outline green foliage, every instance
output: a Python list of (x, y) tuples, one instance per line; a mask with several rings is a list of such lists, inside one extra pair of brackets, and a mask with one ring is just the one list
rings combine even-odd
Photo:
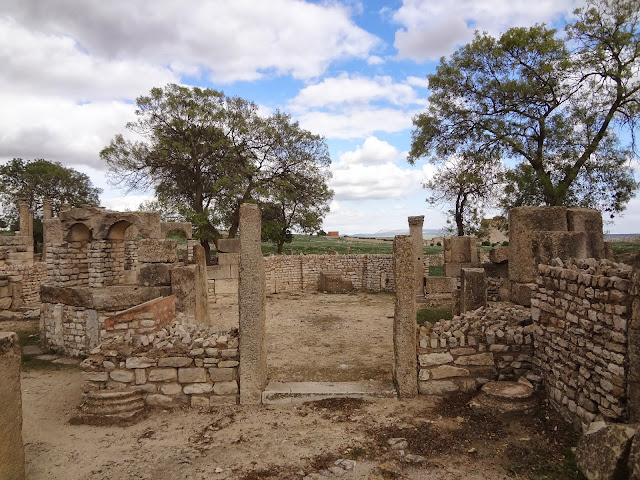
[(428, 322), (429, 323), (433, 324), (440, 320), (451, 320), (453, 316), (451, 307), (426, 307), (417, 311), (417, 323), (421, 326)]
[(444, 276), (444, 267), (436, 266), (429, 266), (428, 270), (428, 274), (430, 277), (439, 276)]
[(18, 216), (17, 203), (22, 200), (28, 203), (35, 217), (41, 217), (43, 200), (51, 200), (53, 212), (57, 213), (64, 202), (72, 206), (95, 205), (99, 204), (100, 189), (93, 186), (88, 176), (71, 168), (63, 167), (59, 162), (51, 162), (43, 159), (27, 160), (20, 158), (14, 158), (9, 162), (0, 166), (0, 200), (2, 204), (2, 215), (6, 225), (17, 221)]
[(640, 80), (638, 75), (640, 54), (640, 0), (588, 0), (586, 8), (576, 10), (576, 21), (568, 25), (566, 40), (541, 24), (528, 28), (512, 28), (498, 38), (478, 33), (472, 42), (456, 51), (449, 59), (443, 59), (434, 74), (428, 76), (431, 93), (428, 111), (414, 118), (414, 129), (409, 159), (412, 163), (423, 156), (436, 155), (439, 163), (455, 154), (484, 153), (475, 160), (481, 163), (485, 157), (498, 158), (517, 166), (508, 172), (503, 207), (508, 208), (519, 205), (554, 205), (585, 206), (601, 209), (613, 214), (622, 211), (638, 187), (629, 164), (634, 145), (622, 146), (611, 126), (625, 126), (631, 131), (633, 140), (637, 126)]
[[(130, 142), (118, 134), (100, 154), (108, 165), (112, 182), (133, 189), (153, 187), (158, 201), (152, 207), (164, 213), (190, 221), (194, 227), (194, 235), (208, 250), (210, 242), (222, 237), (221, 228), (228, 228), (229, 237), (234, 237), (238, 229), (240, 204), (248, 202), (281, 206), (286, 212), (289, 223), (280, 225), (286, 230), (295, 225), (303, 231), (313, 222), (304, 217), (316, 214), (315, 225), (326, 212), (326, 205), (331, 197), (326, 186), (329, 176), (328, 167), (330, 160), (327, 146), (323, 138), (304, 130), (287, 115), (278, 111), (266, 118), (259, 116), (257, 105), (238, 97), (227, 97), (221, 92), (209, 89), (191, 88), (170, 84), (163, 89), (154, 87), (148, 95), (136, 99), (138, 120), (127, 124), (127, 128), (142, 137), (144, 141)], [(314, 191), (304, 188), (317, 184), (324, 187), (325, 197), (314, 197)], [(303, 204), (296, 201), (292, 191), (305, 198)]]

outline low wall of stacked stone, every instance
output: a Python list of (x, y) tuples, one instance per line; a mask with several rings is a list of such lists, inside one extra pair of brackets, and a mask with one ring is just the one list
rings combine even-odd
[(451, 320), (441, 320), (433, 324), (427, 323), (419, 329), (418, 346), (418, 368), (419, 392), (423, 394), (436, 395), (444, 395), (459, 392), (473, 392), (489, 381), (525, 378), (534, 383), (539, 382), (541, 378), (532, 372), (534, 330), (538, 327), (533, 323), (529, 309), (509, 304), (497, 304), (489, 307), (484, 307), (455, 317)]
[(568, 420), (584, 425), (601, 416), (610, 421), (621, 421), (627, 417), (627, 380), (629, 373), (628, 344), (632, 297), (631, 292), (638, 290), (631, 280), (632, 267), (604, 260), (569, 260), (564, 263), (559, 260), (553, 260), (552, 265), (538, 265), (537, 287), (532, 298), (532, 315), (535, 322), (539, 326), (534, 361), (543, 378), (545, 387), (552, 403)]
[(85, 389), (115, 389), (140, 391), (148, 406), (165, 408), (187, 406), (209, 409), (217, 405), (236, 404), (238, 393), (238, 339), (236, 333), (217, 332), (202, 326), (174, 322), (146, 336), (146, 341), (139, 336), (131, 337), (120, 335), (109, 339), (94, 349), (81, 365), (85, 373)]
[(131, 308), (113, 316), (106, 318), (102, 326), (101, 339), (103, 341), (108, 338), (123, 334), (128, 335), (134, 338), (139, 336), (139, 341), (143, 343), (148, 340), (147, 335), (154, 332), (167, 325), (175, 319), (175, 295), (158, 298)]
[(8, 308), (14, 309), (23, 306), (29, 306), (38, 307), (40, 300), (40, 286), (46, 279), (47, 271), (45, 262), (37, 262), (30, 265), (7, 265), (0, 267), (0, 277), (6, 277), (7, 285), (0, 288), (2, 290), (11, 291), (12, 302)]

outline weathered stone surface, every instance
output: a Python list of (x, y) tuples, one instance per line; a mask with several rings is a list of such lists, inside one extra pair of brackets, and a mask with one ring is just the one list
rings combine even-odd
[(85, 380), (95, 382), (105, 382), (107, 381), (109, 376), (108, 372), (85, 372), (84, 375)]
[(176, 395), (182, 392), (182, 386), (178, 383), (168, 383), (170, 384), (165, 384), (161, 385), (159, 390), (162, 394), (171, 396)]
[(487, 305), (487, 279), (484, 269), (480, 268), (463, 268), (461, 271), (460, 309), (460, 313), (464, 313)]
[(155, 407), (169, 408), (173, 408), (178, 406), (173, 400), (174, 397), (160, 394), (151, 394), (146, 396), (145, 401), (147, 405)]
[(20, 380), (20, 367), (21, 359), (19, 343), (17, 334), (10, 332), (0, 332), (0, 385), (3, 385), (0, 389), (0, 478), (23, 480), (25, 475), (24, 466), (24, 450), (22, 438), (22, 410)]
[(148, 368), (156, 365), (156, 361), (154, 359), (150, 359), (145, 357), (130, 357), (126, 359), (125, 365), (127, 369), (137, 369)]
[(319, 274), (318, 291), (333, 293), (341, 293), (353, 291), (353, 285), (351, 280), (347, 278), (343, 278), (341, 273), (327, 273), (323, 272)]
[(177, 262), (178, 258), (177, 253), (177, 241), (173, 240), (143, 239), (138, 242), (138, 261), (142, 263), (172, 263)]
[(177, 370), (174, 368), (157, 368), (151, 369), (149, 371), (148, 381), (153, 382), (162, 382), (174, 380), (177, 380)]
[(633, 438), (631, 447), (629, 452), (629, 456), (627, 464), (628, 474), (630, 480), (640, 480), (640, 429), (636, 429), (636, 433)]
[[(400, 398), (412, 397), (418, 394), (416, 373), (417, 369), (416, 354), (416, 309), (415, 305), (416, 291), (414, 260), (414, 243), (411, 236), (395, 236), (393, 244), (394, 272), (396, 283), (394, 309), (394, 325), (393, 330), (394, 352), (394, 359), (393, 378)], [(422, 237), (420, 228), (420, 250), (422, 250)]]
[(226, 360), (218, 362), (218, 367), (222, 369), (231, 368), (237, 367), (239, 364), (239, 362), (235, 360)]
[(210, 377), (213, 382), (222, 382), (227, 381), (236, 380), (236, 368), (210, 368), (208, 369)]
[(171, 271), (172, 267), (170, 264), (156, 263), (154, 264), (144, 264), (140, 266), (138, 276), (138, 283), (145, 286), (164, 286), (171, 285)]
[(496, 247), (492, 248), (489, 252), (489, 258), (492, 263), (500, 264), (508, 262), (509, 256), (509, 247)]
[(209, 393), (213, 391), (213, 384), (207, 383), (194, 383), (185, 385), (182, 392), (188, 395), (196, 394), (204, 394)]
[(158, 360), (158, 367), (185, 367), (190, 366), (193, 362), (192, 358), (184, 357), (163, 357)]
[(134, 372), (127, 370), (114, 370), (109, 373), (110, 378), (115, 381), (120, 382), (127, 383), (135, 381), (135, 376)]
[(414, 272), (415, 291), (416, 295), (424, 296), (424, 291), (423, 280), (424, 282), (423, 249), (424, 242), (423, 233), (424, 216), (408, 216), (408, 221), (412, 246), (412, 257)]
[(445, 378), (454, 377), (464, 377), (469, 376), (470, 373), (468, 369), (447, 365), (442, 365), (437, 367), (430, 370), (430, 374), (432, 378), (436, 380)]
[(628, 477), (623, 474), (627, 468), (627, 457), (631, 442), (636, 430), (628, 425), (608, 424), (602, 421), (592, 423), (586, 433), (581, 437), (576, 450), (576, 462), (579, 468), (588, 480), (615, 480)]
[(242, 340), (240, 347), (240, 404), (260, 404), (262, 400), (262, 391), (267, 381), (266, 368), (265, 322), (266, 317), (265, 310), (266, 297), (264, 264), (261, 249), (261, 214), (258, 206), (254, 204), (242, 204), (240, 208), (240, 240), (239, 277), (239, 327)]
[(195, 367), (191, 368), (178, 368), (178, 379), (180, 383), (199, 383), (206, 382), (206, 369), (201, 367)]
[(195, 395), (191, 397), (190, 401), (190, 405), (192, 408), (196, 408), (206, 410), (210, 408), (210, 401), (209, 396), (199, 396)]
[(224, 382), (216, 382), (213, 387), (214, 394), (219, 395), (233, 395), (238, 393), (238, 386), (237, 382), (233, 381), (228, 381)]
[(217, 245), (218, 252), (223, 253), (229, 253), (240, 254), (240, 241), (236, 237), (232, 239), (219, 239)]
[(435, 353), (419, 355), (419, 362), (421, 367), (424, 367), (440, 365), (452, 362), (454, 360), (452, 355), (447, 352), (442, 353)]
[(494, 359), (492, 353), (483, 353), (474, 355), (464, 356), (456, 358), (454, 362), (456, 365), (477, 366), (489, 366), (494, 364)]

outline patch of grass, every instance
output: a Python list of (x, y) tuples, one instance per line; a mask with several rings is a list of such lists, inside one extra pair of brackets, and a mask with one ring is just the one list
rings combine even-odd
[(442, 319), (445, 320), (450, 320), (453, 316), (451, 307), (426, 307), (417, 311), (417, 323), (421, 326), (428, 322), (433, 324)]
[(19, 343), (21, 347), (32, 345), (38, 345), (39, 341), (39, 329), (37, 326), (34, 328), (26, 329), (22, 330), (18, 330), (16, 333), (19, 339)]
[(619, 262), (630, 263), (634, 260), (635, 256), (640, 252), (640, 242), (619, 242), (610, 242), (611, 247), (614, 255), (615, 260)]
[(22, 362), (21, 367), (22, 371), (32, 371), (36, 370), (41, 371), (45, 370), (48, 371), (56, 371), (77, 369), (77, 365), (71, 365), (56, 363), (47, 360), (43, 360), (39, 359), (32, 355), (22, 354)]
[(429, 268), (428, 273), (430, 277), (443, 276), (444, 276), (444, 267), (442, 266), (429, 266)]
[[(283, 252), (288, 253), (291, 249), (294, 255), (305, 254), (328, 254), (333, 251), (335, 251), (342, 255), (349, 254), (391, 254), (393, 249), (393, 244), (392, 239), (360, 239), (348, 237), (330, 237), (310, 235), (293, 235), (293, 241), (284, 245)], [(273, 243), (262, 242), (262, 254), (276, 254), (278, 248)], [(442, 247), (433, 246), (435, 247), (425, 246), (423, 250), (425, 255), (439, 254), (443, 251)]]

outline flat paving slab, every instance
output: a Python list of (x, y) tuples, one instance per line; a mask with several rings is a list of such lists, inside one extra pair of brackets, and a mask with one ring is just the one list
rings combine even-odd
[(355, 381), (353, 382), (270, 382), (262, 393), (262, 404), (300, 403), (319, 400), (327, 398), (386, 398), (397, 397), (397, 392), (392, 381)]

